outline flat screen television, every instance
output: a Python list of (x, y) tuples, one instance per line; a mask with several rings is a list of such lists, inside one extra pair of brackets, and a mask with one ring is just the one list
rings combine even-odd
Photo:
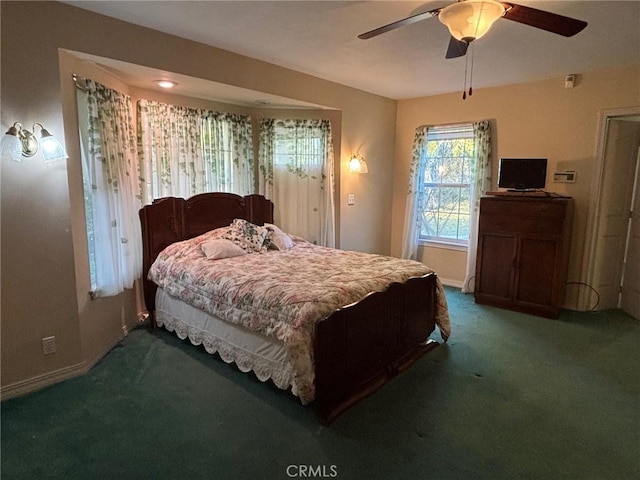
[(529, 191), (539, 189), (544, 189), (546, 182), (547, 158), (500, 158), (499, 169), (498, 187), (511, 190), (524, 191)]

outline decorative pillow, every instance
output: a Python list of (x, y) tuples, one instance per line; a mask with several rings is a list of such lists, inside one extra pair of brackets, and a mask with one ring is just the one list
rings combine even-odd
[(265, 226), (270, 232), (269, 239), (270, 243), (269, 247), (278, 250), (282, 251), (290, 249), (295, 245), (292, 239), (278, 227), (272, 224), (266, 223)]
[(268, 230), (264, 227), (257, 226), (243, 219), (234, 219), (234, 220), (227, 231), (222, 237), (233, 242), (248, 253), (258, 252), (262, 252), (266, 251), (265, 240), (268, 234)]
[(224, 239), (214, 239), (203, 242), (200, 246), (207, 259), (213, 259), (211, 260), (230, 258), (247, 254), (247, 252), (230, 240)]

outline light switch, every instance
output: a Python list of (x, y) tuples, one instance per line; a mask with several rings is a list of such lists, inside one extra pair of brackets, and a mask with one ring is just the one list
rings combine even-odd
[(355, 194), (348, 194), (347, 200), (347, 204), (350, 205), (354, 205), (355, 203)]

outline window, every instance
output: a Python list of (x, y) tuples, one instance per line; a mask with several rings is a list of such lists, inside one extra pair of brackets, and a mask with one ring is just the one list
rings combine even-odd
[(252, 130), (250, 117), (225, 113), (210, 113), (201, 120), (201, 136), (203, 159), (206, 166), (205, 173), (205, 190), (210, 191), (219, 191), (230, 192), (242, 195), (247, 195), (255, 193)]
[(479, 205), (481, 196), (491, 188), (491, 123), (487, 119), (473, 123), (435, 127), (424, 125), (415, 129), (402, 240), (402, 258), (420, 260), (419, 243), (432, 241), (456, 245), (467, 250), (467, 264), (463, 292), (473, 291), (472, 280), (475, 273)]
[(251, 126), (250, 117), (171, 105), (140, 99), (137, 110), (138, 130), (135, 129), (133, 104), (130, 97), (85, 78), (85, 87), (78, 90), (77, 103), (80, 132), (91, 293), (95, 298), (115, 295), (132, 286), (140, 274), (142, 265), (142, 250), (138, 212), (142, 205), (164, 196), (188, 197), (210, 191), (229, 191), (242, 195), (253, 194), (255, 190)]
[(325, 148), (326, 142), (325, 137), (326, 133), (321, 128), (310, 126), (302, 129), (297, 125), (289, 125), (284, 122), (274, 124), (274, 155), (273, 162), (276, 167), (284, 167), (291, 173), (303, 179), (310, 175), (313, 179), (322, 177), (322, 167), (325, 162)]
[(429, 127), (427, 131), (427, 141), (423, 143), (421, 155), (424, 159), (424, 168), (422, 178), (422, 188), (423, 200), (419, 214), (420, 222), (419, 240), (436, 241), (465, 245), (468, 243), (470, 228), (470, 200), (475, 158), (473, 124), (464, 125)]
[(89, 255), (90, 290), (93, 297), (102, 297), (115, 295), (127, 288), (132, 288), (135, 280), (141, 275), (142, 250), (138, 212), (141, 206), (139, 191), (136, 150), (136, 138), (132, 114), (131, 97), (86, 79), (86, 86), (78, 91), (79, 134), (81, 142), (81, 153), (88, 249)]
[(250, 117), (167, 104), (141, 99), (138, 103), (138, 124), (140, 176), (143, 181), (142, 187), (143, 203), (151, 203), (154, 199), (169, 196), (188, 198), (196, 194), (213, 191), (222, 191), (245, 195), (255, 193), (252, 131)]
[(335, 245), (333, 190), (333, 154), (331, 128), (329, 120), (305, 119), (263, 119), (260, 123), (260, 139), (259, 154), (260, 174), (259, 179), (260, 185), (259, 192), (275, 202), (274, 219), (285, 231), (302, 237), (313, 243), (331, 247)]

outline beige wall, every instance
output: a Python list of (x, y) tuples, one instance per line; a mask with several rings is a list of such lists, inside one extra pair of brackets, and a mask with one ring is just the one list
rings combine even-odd
[[(44, 124), (51, 132), (65, 140), (69, 161), (45, 165), (38, 155), (21, 163), (3, 162), (1, 183), (2, 307), (1, 332), (1, 393), (5, 398), (85, 371), (118, 341), (137, 318), (133, 291), (110, 299), (89, 300), (84, 224), (78, 137), (71, 72), (95, 77), (98, 73), (78, 64), (60, 49), (77, 51), (291, 98), (336, 109), (343, 118), (338, 147), (343, 159), (359, 147), (372, 172), (364, 177), (346, 174), (346, 159), (341, 164), (339, 211), (342, 248), (389, 254), (393, 158), (396, 101), (387, 99), (235, 54), (126, 23), (55, 2), (1, 2), (1, 127), (6, 131), (15, 120), (30, 128), (36, 121)], [(41, 338), (56, 335), (57, 354), (42, 356)], [(356, 194), (356, 205), (346, 208), (346, 192)], [(113, 87), (116, 80), (104, 77), (102, 82)], [(126, 93), (130, 87), (118, 85)]]
[(436, 272), (441, 282), (445, 285), (462, 288), (464, 282), (466, 269), (467, 255), (466, 249), (444, 247), (429, 245), (423, 245), (418, 248), (417, 258)]
[[(547, 190), (574, 197), (576, 204), (569, 274), (569, 282), (582, 280), (581, 266), (584, 252), (589, 204), (596, 150), (600, 110), (640, 105), (640, 69), (623, 69), (580, 74), (574, 89), (564, 89), (564, 78), (501, 87), (475, 90), (473, 96), (463, 101), (459, 93), (399, 101), (396, 128), (396, 135), (392, 232), (392, 254), (398, 255), (401, 251), (401, 238), (413, 135), (417, 126), (468, 122), (486, 119), (493, 121), (493, 167), (495, 180), (499, 157), (544, 157), (549, 158)], [(429, 249), (423, 260), (428, 264), (457, 265), (464, 253), (448, 250)], [(576, 170), (578, 180), (573, 184), (552, 183), (553, 171)], [(443, 277), (456, 278), (461, 276), (444, 269), (438, 271)]]

